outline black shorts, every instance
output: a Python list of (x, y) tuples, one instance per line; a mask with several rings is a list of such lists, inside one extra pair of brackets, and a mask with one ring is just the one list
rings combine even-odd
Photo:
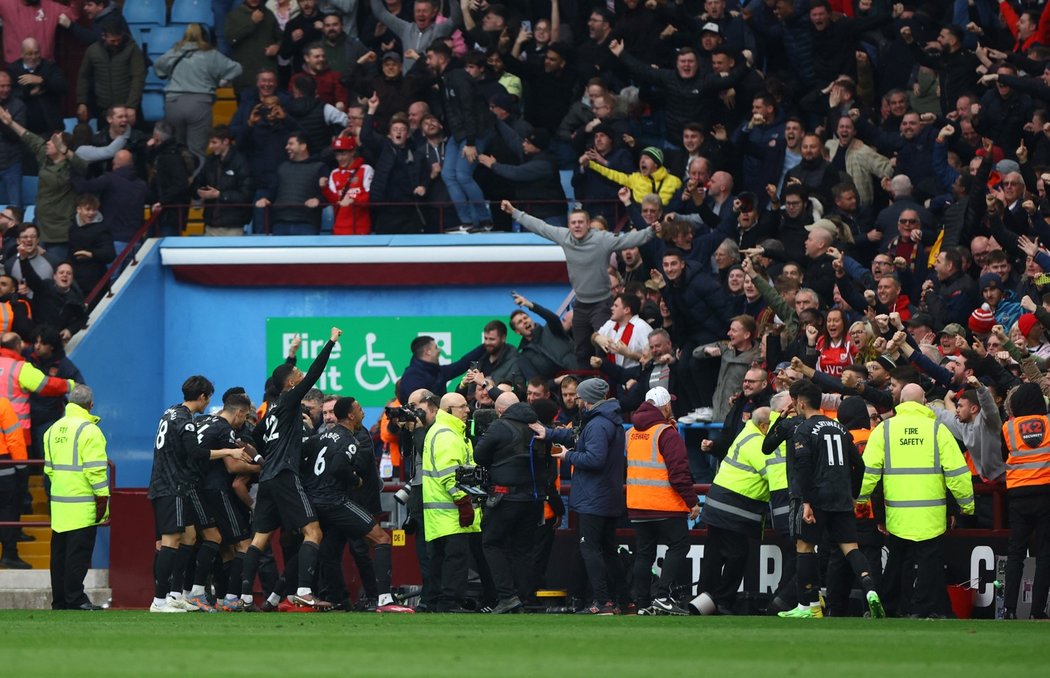
[(203, 491), (194, 488), (186, 491), (183, 500), (183, 505), (185, 510), (187, 525), (192, 525), (199, 529), (214, 527), (216, 523), (214, 516), (205, 503), (203, 496)]
[(290, 471), (286, 471), (269, 480), (260, 482), (258, 486), (253, 523), (253, 530), (258, 533), (269, 533), (280, 527), (291, 529), (299, 529), (308, 524), (317, 520), (316, 513), (309, 501), (298, 476)]
[(804, 521), (802, 515), (802, 503), (796, 500), (792, 500), (791, 505), (790, 522), (793, 539), (816, 545), (821, 543), (823, 535), (827, 534), (831, 542), (837, 544), (854, 543), (858, 542), (856, 519), (853, 511), (827, 511), (813, 507), (815, 522), (811, 524)]
[(185, 500), (179, 496), (164, 496), (151, 499), (155, 521), (155, 535), (158, 540), (162, 535), (179, 534), (185, 532), (186, 521)]
[(250, 514), (249, 509), (238, 499), (223, 491), (217, 490), (206, 490), (202, 492), (206, 507), (215, 518), (215, 523), (222, 537), (224, 544), (234, 544), (252, 537)]
[(322, 530), (326, 535), (330, 532), (338, 533), (348, 539), (360, 538), (369, 533), (376, 524), (375, 520), (371, 514), (361, 506), (351, 501), (347, 501), (343, 504), (335, 506), (317, 507), (317, 511)]

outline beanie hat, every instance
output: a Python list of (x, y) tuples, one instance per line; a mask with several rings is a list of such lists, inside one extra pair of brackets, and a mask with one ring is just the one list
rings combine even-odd
[(1033, 383), (1023, 383), (1014, 390), (1009, 397), (1009, 407), (1011, 414), (1015, 417), (1047, 414), (1046, 402), (1039, 386)]
[(867, 404), (860, 396), (850, 396), (845, 398), (840, 402), (838, 412), (838, 420), (848, 429), (867, 429), (871, 428), (870, 420), (867, 409)]
[(991, 332), (992, 328), (995, 324), (995, 318), (987, 304), (981, 304), (983, 305), (973, 311), (968, 321), (968, 325), (971, 331), (977, 334), (986, 334)]
[(1002, 277), (995, 273), (989, 272), (981, 275), (979, 279), (979, 290), (982, 291), (988, 288), (995, 288), (1002, 289)]
[(1038, 323), (1035, 315), (1031, 313), (1025, 313), (1018, 318), (1017, 325), (1023, 336), (1027, 339), (1034, 326)]
[(653, 146), (649, 146), (642, 150), (641, 155), (649, 157), (660, 166), (663, 166), (664, 162), (664, 158), (662, 150)]
[(580, 383), (577, 388), (577, 398), (589, 404), (594, 404), (605, 400), (609, 389), (608, 383), (600, 378), (589, 378)]

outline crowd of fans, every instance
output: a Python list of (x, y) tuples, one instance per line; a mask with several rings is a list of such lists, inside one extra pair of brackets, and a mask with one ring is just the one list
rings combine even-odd
[[(33, 292), (33, 315), (69, 333), (83, 325), (75, 303), (142, 224), (142, 205), (159, 210), (162, 233), (178, 233), (190, 202), (203, 202), (206, 233), (317, 234), (330, 205), (335, 234), (508, 231), (517, 223), (564, 247), (577, 300), (571, 320), (518, 299), (545, 322), (516, 311), (509, 324), (523, 339), (514, 351), (502, 321), (485, 328), (487, 356), (464, 386), (477, 406), (486, 406), (502, 387), (564, 395), (575, 379), (550, 381), (565, 370), (599, 370), (627, 412), (655, 385), (669, 388), (679, 422), (723, 421), (724, 429), (701, 449), (722, 455), (752, 411), (802, 375), (816, 379), (831, 413), (842, 395), (859, 395), (888, 417), (905, 383), (920, 383), (969, 449), (975, 479), (998, 481), (1005, 474), (1002, 453), (975, 454), (982, 437), (968, 426), (992, 397), (997, 408), (1023, 379), (1047, 385), (1042, 371), (1050, 357), (1050, 254), (1046, 252), (1050, 154), (1050, 13), (1032, 4), (986, 0), (890, 3), (883, 0), (758, 0), (731, 6), (725, 0), (493, 3), (485, 1), (214, 0), (217, 22), (187, 25), (182, 39), (161, 55), (127, 25), (115, 0), (15, 0), (0, 5), (7, 73), (0, 73), (0, 191), (13, 206), (1, 214), (6, 271), (13, 276), (12, 301)], [(153, 75), (165, 82), (165, 117), (148, 126), (141, 112), (143, 92)], [(229, 125), (210, 125), (216, 89), (231, 83), (239, 101)], [(34, 224), (22, 224), (20, 178), (39, 174)], [(77, 67), (56, 65), (56, 46), (68, 36), (88, 46)], [(566, 206), (566, 174), (581, 212)], [(60, 131), (68, 114), (79, 120), (72, 134)], [(445, 391), (441, 381), (401, 386)], [(711, 477), (694, 453), (693, 475)], [(572, 403), (567, 398), (559, 416), (572, 421)], [(595, 230), (627, 232), (597, 241)], [(984, 386), (966, 389), (972, 375)]]

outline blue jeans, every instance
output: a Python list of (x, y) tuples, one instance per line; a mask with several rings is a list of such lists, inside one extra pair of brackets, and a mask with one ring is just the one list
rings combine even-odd
[(312, 223), (304, 222), (293, 223), (282, 222), (272, 224), (272, 231), (273, 235), (319, 235), (319, 226)]
[(6, 169), (0, 170), (0, 204), (10, 205), (22, 207), (22, 165), (21, 161), (17, 161)]
[(232, 11), (233, 7), (237, 0), (212, 0), (211, 4), (214, 18), (213, 24), (215, 35), (215, 44), (224, 55), (229, 56), (232, 50), (232, 46), (225, 37), (225, 24), (226, 16)]
[[(461, 154), (464, 143), (451, 138), (447, 141), (445, 158), (441, 174), (461, 224), (472, 224), (476, 226), (485, 221), (491, 221), (491, 216), (481, 188), (472, 176), (476, 162), (468, 162)], [(475, 148), (480, 155), (488, 144), (488, 139), (478, 139)]]

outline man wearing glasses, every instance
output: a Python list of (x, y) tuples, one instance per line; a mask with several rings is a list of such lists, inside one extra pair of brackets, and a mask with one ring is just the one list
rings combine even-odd
[(39, 229), (33, 224), (24, 224), (18, 234), (16, 256), (6, 262), (5, 267), (11, 276), (21, 283), (25, 278), (22, 268), (24, 264), (31, 266), (41, 280), (46, 280), (52, 277), (54, 270), (50, 261), (44, 256), (45, 252), (40, 246)]
[(469, 534), (480, 532), (480, 520), (469, 495), (456, 487), (455, 469), (460, 466), (473, 465), (472, 445), (466, 435), (469, 406), (464, 396), (458, 393), (449, 393), (442, 397), (433, 424), (425, 437), (422, 456), (422, 491), (424, 524), (431, 565), (431, 580), (440, 587), (435, 612), (464, 612), (461, 603), (466, 594), (469, 553), (470, 549)]

